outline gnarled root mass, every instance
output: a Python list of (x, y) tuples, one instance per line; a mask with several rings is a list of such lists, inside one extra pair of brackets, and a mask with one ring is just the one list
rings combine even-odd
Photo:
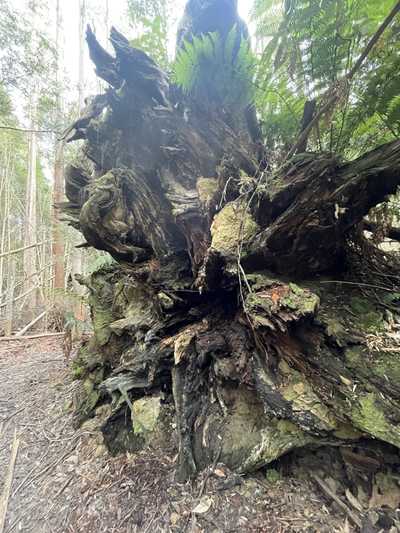
[(81, 162), (69, 168), (66, 180), (67, 203), (63, 206), (72, 224), (81, 231), (90, 246), (109, 252), (115, 260), (84, 281), (90, 292), (94, 337), (82, 348), (73, 368), (83, 384), (79, 408), (80, 420), (92, 416), (97, 406), (108, 402), (111, 407), (102, 431), (111, 451), (136, 450), (152, 439), (161, 426), (167, 428), (166, 420), (173, 405), (179, 449), (178, 478), (186, 479), (217, 459), (239, 472), (251, 471), (274, 460), (293, 449), (310, 445), (351, 445), (375, 438), (400, 448), (400, 343), (380, 303), (392, 295), (376, 286), (371, 294), (361, 292), (358, 286), (340, 282), (346, 264), (348, 236), (371, 209), (395, 191), (400, 181), (400, 141), (385, 145), (353, 162), (344, 162), (331, 155), (302, 154), (274, 173), (260, 166), (259, 149), (246, 133), (233, 130), (227, 115), (208, 110), (180, 93), (151, 59), (134, 48), (114, 29), (111, 35), (116, 57), (103, 50), (89, 29), (88, 42), (98, 75), (111, 85), (106, 94), (95, 98), (69, 133), (69, 138), (85, 138)]

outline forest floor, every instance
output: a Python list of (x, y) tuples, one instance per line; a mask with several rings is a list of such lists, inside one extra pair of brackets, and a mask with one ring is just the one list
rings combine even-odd
[(265, 476), (265, 472), (249, 477), (239, 477), (219, 465), (192, 484), (179, 485), (174, 479), (175, 450), (147, 450), (140, 454), (112, 458), (105, 451), (99, 431), (88, 423), (78, 430), (73, 425), (72, 402), (77, 383), (71, 380), (62, 352), (60, 340), (48, 340), (0, 343), (0, 490), (4, 489), (5, 480), (10, 469), (12, 444), (19, 440), (19, 448), (12, 476), (12, 484), (7, 509), (5, 532), (57, 533), (194, 532), (320, 532), (353, 531), (348, 522), (318, 490), (315, 483), (305, 477), (281, 476)]

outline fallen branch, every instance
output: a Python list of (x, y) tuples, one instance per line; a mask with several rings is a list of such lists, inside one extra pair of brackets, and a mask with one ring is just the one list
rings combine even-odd
[(25, 251), (29, 249), (41, 246), (45, 244), (51, 243), (51, 241), (44, 241), (46, 242), (42, 242), (33, 244), (26, 246), (0, 254), (0, 258), (7, 257), (11, 255), (14, 255), (21, 252)]
[(356, 525), (360, 528), (362, 527), (362, 523), (360, 518), (338, 497), (318, 475), (312, 473), (311, 476), (317, 483), (324, 492), (339, 506), (341, 510), (345, 512), (355, 525)]
[(17, 341), (21, 342), (21, 341), (37, 339), (53, 337), (63, 337), (65, 334), (65, 332), (60, 332), (58, 333), (47, 333), (34, 335), (26, 336), (22, 336), (16, 337), (18, 336), (6, 337), (0, 337), (0, 342), (8, 342)]
[(20, 132), (27, 133), (37, 133), (35, 134), (49, 133), (58, 135), (59, 133), (53, 130), (43, 130), (27, 129), (14, 127), (6, 126), (0, 126), (0, 130), (7, 130)]
[(48, 312), (48, 310), (46, 310), (41, 313), (41, 314), (28, 324), (21, 330), (17, 333), (16, 334), (17, 337), (21, 337), (38, 322), (45, 317)]
[(11, 455), (11, 457), (5, 481), (2, 494), (0, 501), (0, 533), (4, 532), (5, 523), (8, 506), (14, 474), (15, 467), (19, 446), (20, 442), (17, 436), (17, 433), (15, 429)]

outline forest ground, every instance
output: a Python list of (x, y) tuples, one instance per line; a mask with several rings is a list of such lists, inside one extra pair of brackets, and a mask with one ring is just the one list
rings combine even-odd
[(73, 424), (72, 405), (77, 383), (71, 380), (62, 352), (60, 340), (46, 340), (0, 344), (0, 487), (1, 491), (9, 468), (11, 452), (15, 432), (20, 441), (8, 507), (5, 532), (53, 533), (198, 532), (321, 532), (352, 531), (347, 521), (324, 497), (308, 477), (288, 472), (272, 484), (262, 472), (253, 476), (239, 477), (219, 465), (204, 474), (193, 484), (178, 485), (174, 479), (176, 450), (168, 444), (157, 450), (147, 450), (140, 454), (113, 458), (106, 454), (95, 419), (77, 430)]

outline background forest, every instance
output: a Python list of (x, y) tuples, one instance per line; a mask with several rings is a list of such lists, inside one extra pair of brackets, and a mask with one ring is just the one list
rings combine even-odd
[[(178, 15), (181, 11), (172, 0), (121, 0), (111, 7), (108, 0), (76, 0), (73, 8), (60, 0), (40, 0), (22, 1), (0, 0), (0, 315), (3, 334), (9, 335), (40, 317), (43, 328), (63, 329), (65, 320), (83, 320), (85, 314), (81, 303), (82, 291), (74, 278), (74, 274), (91, 272), (110, 259), (109, 255), (75, 248), (82, 240), (73, 229), (60, 224), (60, 214), (52, 207), (63, 200), (63, 167), (74, 160), (79, 144), (65, 145), (61, 135), (85, 107), (85, 98), (101, 89), (89, 66), (84, 35), (86, 24), (90, 23), (104, 44), (111, 25), (115, 25), (129, 36), (133, 45), (144, 50), (166, 69), (175, 73), (176, 82), (189, 91), (195, 74), (191, 65), (203, 57), (208, 58), (213, 52), (196, 42), (174, 62), (174, 42)], [(252, 35), (252, 51), (246, 50), (241, 57), (242, 72), (254, 69), (253, 85), (248, 88), (261, 121), (264, 141), (271, 165), (279, 165), (287, 155), (297, 150), (296, 141), (305, 124), (306, 111), (311, 109), (313, 116), (324, 110), (302, 144), (311, 151), (334, 152), (347, 159), (353, 159), (371, 149), (400, 135), (399, 35), (400, 24), (398, 19), (388, 28), (360, 66), (357, 62), (369, 41), (393, 7), (391, 0), (256, 0), (252, 3), (240, 2), (242, 16), (247, 13)], [(374, 216), (388, 226), (396, 224), (397, 204), (395, 200), (377, 210)], [(240, 72), (224, 72), (220, 79), (222, 93), (226, 96), (230, 76), (241, 76)], [(219, 75), (218, 57), (214, 56), (213, 78)]]

